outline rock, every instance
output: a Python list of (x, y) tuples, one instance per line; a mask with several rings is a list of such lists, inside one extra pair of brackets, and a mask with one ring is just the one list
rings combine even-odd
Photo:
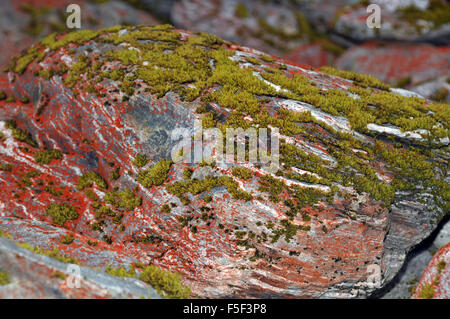
[[(348, 50), (336, 60), (336, 66), (339, 68), (373, 75), (383, 81), (394, 85), (398, 85), (414, 91), (428, 98), (433, 98), (439, 90), (448, 90), (446, 81), (450, 70), (450, 47), (437, 47), (426, 44), (405, 44), (383, 43), (366, 43), (355, 47)], [(446, 100), (445, 96), (442, 100)]]
[(435, 254), (439, 249), (450, 242), (450, 224), (447, 217), (447, 221), (443, 221), (439, 227), (424, 241), (417, 246), (409, 253), (404, 265), (401, 270), (391, 283), (387, 286), (379, 297), (386, 299), (410, 298), (418, 283), (422, 275)]
[(311, 30), (309, 25), (300, 11), (295, 10), (287, 4), (281, 5), (277, 3), (253, 0), (242, 2), (232, 0), (218, 1), (211, 1), (183, 0), (176, 2), (172, 9), (171, 20), (176, 27), (190, 30), (207, 32), (218, 36), (224, 39), (275, 55), (280, 56), (287, 53), (301, 45), (308, 42)]
[(137, 2), (139, 3), (138, 8), (141, 8), (162, 20), (163, 21), (169, 21), (171, 12), (174, 5), (178, 0), (166, 0), (162, 1), (158, 0), (141, 0)]
[(286, 54), (283, 58), (293, 62), (311, 66), (314, 67), (319, 67), (329, 65), (334, 65), (335, 57), (332, 53), (326, 50), (321, 43), (306, 43), (308, 44), (301, 45), (297, 48), (293, 49), (290, 53)]
[(415, 299), (448, 299), (450, 295), (450, 243), (448, 243), (439, 250), (433, 258), (423, 274), (412, 298)]
[(88, 268), (61, 262), (47, 256), (36, 254), (11, 242), (4, 238), (0, 238), (0, 274), (7, 274), (7, 282), (0, 282), (0, 298), (16, 299), (79, 298), (138, 298), (143, 297), (155, 299), (161, 298), (154, 289), (134, 278), (127, 278), (123, 279)]
[(418, 41), (423, 41), (441, 45), (449, 45), (450, 21), (448, 16), (449, 8), (448, 2), (444, 1), (414, 0), (408, 1), (374, 0), (369, 3), (379, 5), (381, 10), (381, 28), (369, 28), (366, 22), (368, 17), (371, 13), (367, 13), (367, 4), (354, 0), (333, 1), (327, 0), (317, 0), (304, 3), (303, 12), (310, 12), (307, 15), (313, 24), (323, 25), (323, 29), (327, 29), (339, 36), (343, 37), (342, 41), (346, 42), (345, 38), (349, 38), (354, 41), (385, 40)]
[[(2, 46), (9, 49), (4, 51), (0, 57), (0, 66), (3, 67), (10, 59), (14, 55), (18, 54), (37, 40), (51, 33), (55, 32), (70, 31), (66, 26), (66, 7), (73, 2), (68, 0), (58, 1), (45, 1), (21, 0), (17, 1), (5, 0), (0, 8), (0, 28), (2, 35)], [(92, 29), (110, 27), (116, 25), (131, 23), (138, 24), (159, 24), (158, 20), (150, 14), (136, 9), (122, 1), (113, 0), (102, 3), (97, 3), (86, 0), (81, 0), (76, 2), (81, 8), (81, 23), (82, 29)]]
[[(420, 98), (405, 90), (394, 90), (372, 77), (326, 68), (320, 72), (280, 61), (261, 52), (222, 40), (214, 36), (174, 29), (164, 26), (115, 27), (95, 32), (85, 30), (56, 37), (48, 37), (12, 61), (9, 71), (0, 75), (0, 129), (2, 136), (0, 143), (0, 228), (16, 242), (29, 242), (46, 250), (56, 247), (79, 260), (81, 265), (102, 269), (109, 263), (118, 266), (141, 263), (180, 273), (197, 297), (313, 297), (364, 298), (382, 290), (400, 270), (408, 252), (430, 234), (448, 210), (448, 118), (443, 107)], [(192, 142), (189, 138), (183, 151), (179, 152), (181, 135), (201, 137), (196, 129), (200, 120), (204, 129), (234, 127), (271, 128), (270, 147), (275, 156), (278, 136), (280, 145), (279, 167), (274, 156), (270, 166), (266, 161), (235, 163), (216, 149), (211, 155), (213, 161), (178, 161), (178, 157), (190, 158)], [(71, 235), (74, 241), (64, 245), (60, 236)], [(213, 147), (213, 141), (204, 136), (204, 146)], [(232, 138), (239, 146), (245, 138)]]

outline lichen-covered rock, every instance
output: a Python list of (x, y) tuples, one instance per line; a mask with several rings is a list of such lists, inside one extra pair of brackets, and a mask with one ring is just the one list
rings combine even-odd
[[(211, 33), (230, 41), (275, 55), (280, 56), (288, 54), (292, 61), (298, 63), (309, 64), (310, 58), (317, 62), (310, 64), (323, 66), (323, 59), (334, 58), (342, 49), (323, 35), (318, 34), (309, 23), (304, 14), (292, 3), (287, 2), (279, 3), (271, 1), (260, 1), (256, 0), (246, 1), (227, 0), (221, 1), (214, 1), (182, 0), (173, 5), (171, 16), (171, 20), (174, 25), (180, 28)], [(323, 52), (326, 57), (319, 56), (314, 59), (312, 50)], [(309, 45), (312, 41), (314, 45)]]
[(373, 75), (385, 82), (412, 90), (428, 98), (440, 101), (447, 101), (449, 89), (448, 81), (450, 72), (450, 46), (438, 47), (426, 44), (404, 44), (382, 43), (366, 43), (348, 50), (336, 60), (336, 66), (339, 68)]
[(318, 67), (330, 65), (335, 65), (336, 56), (329, 51), (327, 51), (321, 43), (306, 43), (292, 50), (287, 54), (283, 56), (283, 58), (296, 63), (307, 65), (314, 67)]
[[(329, 68), (316, 71), (280, 61), (263, 53), (228, 42), (211, 35), (177, 30), (164, 26), (115, 27), (97, 31), (85, 30), (65, 35), (47, 37), (14, 60), (0, 78), (0, 129), (3, 137), (0, 143), (0, 196), (1, 210), (0, 227), (16, 241), (26, 241), (50, 249), (56, 246), (85, 265), (102, 268), (106, 265), (150, 264), (181, 273), (196, 296), (207, 297), (365, 297), (383, 288), (400, 269), (408, 251), (427, 236), (449, 209), (448, 158), (448, 105), (432, 103), (405, 90), (394, 89), (372, 77)], [(177, 152), (180, 136), (171, 139), (173, 131), (187, 131), (199, 138), (195, 125), (200, 120), (205, 128), (266, 128), (271, 132), (270, 145), (279, 140), (279, 166), (277, 170), (269, 169), (264, 161), (239, 163), (216, 152), (209, 154), (214, 161), (187, 161), (192, 150)], [(212, 142), (204, 136), (204, 144), (211, 146)], [(245, 139), (235, 138), (239, 146)]]
[[(3, 0), (0, 9), (0, 28), (2, 36), (2, 47), (8, 49), (3, 50), (0, 59), (0, 68), (10, 61), (11, 56), (18, 54), (36, 41), (53, 32), (62, 32), (70, 31), (66, 25), (66, 19), (69, 14), (65, 12), (68, 5), (74, 3), (74, 1), (66, 0), (57, 1), (51, 0), (40, 1), (30, 0)], [(115, 0), (100, 2), (85, 0), (81, 0), (76, 2), (81, 8), (81, 25), (83, 29), (88, 29), (103, 28), (121, 24), (158, 24), (158, 20), (149, 13), (136, 9), (123, 1)]]
[(437, 252), (426, 269), (414, 291), (412, 298), (417, 299), (449, 299), (450, 295), (450, 242)]
[[(343, 35), (343, 42), (347, 37), (355, 41), (381, 40), (424, 41), (442, 45), (449, 45), (450, 24), (449, 9), (449, 3), (444, 0), (431, 1), (427, 0), (375, 0), (371, 1), (349, 0), (336, 1), (332, 0), (315, 0), (304, 2), (302, 11), (309, 12), (308, 17), (316, 25), (322, 24), (324, 28), (330, 30), (337, 36)], [(368, 4), (378, 4), (381, 9), (381, 28), (369, 28), (366, 23), (367, 19), (372, 12), (367, 12)]]
[(405, 87), (409, 87), (450, 74), (450, 47), (437, 47), (425, 44), (404, 44), (382, 43), (365, 43), (365, 44), (351, 48), (338, 58), (336, 62), (336, 67), (352, 71), (357, 71), (367, 74), (371, 74), (383, 81), (393, 85), (400, 84)]

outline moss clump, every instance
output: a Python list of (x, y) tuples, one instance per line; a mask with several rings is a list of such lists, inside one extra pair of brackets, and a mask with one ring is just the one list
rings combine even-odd
[(77, 189), (82, 190), (93, 185), (94, 181), (98, 187), (105, 189), (107, 189), (107, 184), (106, 182), (97, 172), (93, 171), (89, 171), (80, 176), (79, 180), (77, 184)]
[(133, 211), (136, 207), (140, 206), (142, 202), (142, 198), (137, 196), (129, 189), (125, 189), (124, 191), (119, 191), (107, 192), (103, 199), (105, 203), (110, 204), (118, 208), (122, 208), (128, 211)]
[(139, 55), (138, 51), (131, 49), (123, 49), (125, 50), (111, 51), (110, 51), (106, 53), (106, 57), (119, 60), (124, 64), (127, 65), (133, 64), (137, 64), (139, 60)]
[(85, 55), (81, 54), (79, 55), (78, 56), (78, 60), (71, 67), (69, 72), (67, 76), (64, 80), (64, 82), (69, 88), (73, 88), (78, 82), (81, 78), (81, 75), (87, 71), (89, 66), (91, 65), (91, 63), (90, 58)]
[(13, 168), (14, 167), (10, 164), (1, 164), (0, 166), (0, 170), (2, 171), (11, 172)]
[(36, 59), (41, 59), (45, 56), (45, 52), (41, 51), (41, 50), (38, 46), (34, 46), (29, 49), (26, 53), (18, 57), (16, 57), (12, 58), (11, 63), (9, 67), (10, 70), (18, 74), (23, 74), (26, 69), (27, 69), (28, 65)]
[(162, 160), (157, 162), (153, 167), (147, 170), (142, 171), (138, 173), (137, 179), (139, 183), (148, 188), (154, 185), (158, 186), (162, 184), (168, 177), (168, 173), (173, 162), (169, 160)]
[(441, 273), (445, 268), (447, 264), (445, 260), (440, 260), (437, 265), (438, 274), (439, 273)]
[(21, 97), (20, 101), (24, 104), (26, 104), (30, 102), (30, 101), (29, 97), (25, 96), (24, 96), (22, 97)]
[(280, 197), (279, 196), (283, 190), (285, 186), (283, 182), (269, 175), (264, 175), (259, 181), (259, 191), (269, 193), (269, 199), (274, 202), (278, 202), (280, 201)]
[(117, 167), (110, 173), (110, 177), (109, 175), (110, 180), (116, 180), (120, 178), (120, 167)]
[(203, 201), (204, 199), (205, 203), (207, 203), (211, 202), (213, 198), (212, 197), (211, 195), (207, 195), (203, 196)]
[(65, 235), (60, 239), (61, 243), (69, 245), (69, 244), (73, 243), (74, 239), (74, 237), (72, 235), (68, 234), (69, 235)]
[(66, 204), (61, 204), (51, 203), (47, 208), (45, 214), (46, 215), (51, 217), (53, 222), (59, 226), (63, 226), (66, 221), (77, 219), (79, 215), (78, 213), (73, 207)]
[(0, 91), (0, 100), (5, 100), (7, 97), (7, 93), (6, 95), (5, 91), (1, 90), (3, 91)]
[(389, 90), (390, 86), (384, 83), (375, 77), (370, 75), (359, 74), (351, 71), (339, 70), (335, 68), (326, 66), (321, 68), (320, 67), (320, 71), (354, 81), (355, 84), (365, 88), (370, 87), (378, 88), (382, 90)]
[(171, 207), (169, 206), (171, 205), (165, 204), (161, 207), (161, 212), (166, 213), (170, 213), (171, 211)]
[(45, 150), (39, 151), (34, 154), (34, 158), (36, 162), (37, 163), (43, 165), (48, 164), (54, 159), (62, 159), (62, 153), (60, 150), (52, 149), (47, 149)]
[(33, 147), (37, 147), (38, 146), (36, 142), (33, 139), (30, 133), (26, 132), (21, 129), (17, 127), (17, 123), (13, 120), (7, 120), (5, 124), (5, 128), (11, 130), (12, 134), (13, 137), (18, 140), (24, 142)]
[(133, 164), (138, 167), (142, 167), (145, 166), (148, 162), (147, 156), (142, 154), (138, 154), (133, 161)]
[(420, 298), (425, 299), (432, 299), (434, 296), (434, 289), (432, 285), (430, 284), (426, 284), (424, 285), (423, 285), (420, 291), (419, 296)]
[(11, 282), (9, 277), (9, 273), (0, 268), (0, 286), (3, 286), (9, 284)]
[(51, 275), (52, 280), (53, 279), (64, 280), (67, 278), (67, 275), (61, 272), (57, 271), (55, 272)]
[(96, 201), (98, 201), (98, 197), (97, 196), (91, 189), (87, 189), (86, 191), (85, 189), (85, 195), (90, 199), (95, 202)]
[(190, 192), (195, 195), (202, 193), (206, 191), (210, 191), (213, 187), (225, 186), (234, 199), (239, 199), (248, 201), (253, 199), (252, 195), (246, 192), (239, 189), (238, 183), (234, 181), (231, 177), (227, 176), (216, 177), (208, 176), (203, 179), (199, 180), (195, 179), (180, 181), (174, 183), (167, 186), (166, 189), (171, 193), (180, 198), (183, 202), (188, 203), (185, 194)]
[(244, 179), (250, 179), (253, 175), (252, 169), (251, 171), (250, 169), (243, 167), (233, 167), (232, 171), (232, 175), (239, 178)]
[(160, 295), (166, 298), (175, 299), (183, 299), (190, 298), (191, 294), (191, 290), (188, 286), (184, 286), (181, 280), (181, 276), (177, 273), (173, 273), (168, 271), (163, 270), (153, 265), (145, 267), (139, 276), (139, 279), (149, 284), (158, 291)]
[(105, 270), (106, 273), (117, 277), (123, 278), (127, 277), (136, 278), (137, 276), (135, 270), (130, 266), (128, 270), (123, 266), (116, 268), (112, 267), (111, 265), (107, 265), (106, 269)]

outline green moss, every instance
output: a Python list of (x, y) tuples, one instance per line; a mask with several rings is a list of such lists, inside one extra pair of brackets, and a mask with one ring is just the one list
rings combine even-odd
[(34, 46), (29, 49), (26, 53), (20, 56), (12, 58), (11, 63), (9, 67), (10, 70), (18, 74), (23, 74), (26, 69), (27, 69), (28, 65), (36, 59), (42, 59), (42, 58), (45, 54), (44, 52), (40, 51), (40, 49), (36, 46)]
[[(56, 50), (60, 48), (65, 46), (70, 43), (81, 44), (88, 41), (93, 39), (101, 33), (90, 30), (80, 30), (73, 32), (67, 34), (60, 39), (56, 39), (56, 35), (52, 34), (40, 41), (40, 43), (52, 50)], [(105, 32), (102, 29), (101, 32)]]
[(7, 284), (11, 283), (9, 276), (9, 273), (0, 268), (0, 286), (9, 285)]
[(441, 273), (445, 268), (447, 264), (445, 260), (440, 260), (437, 265), (438, 274), (439, 273)]
[(69, 88), (73, 88), (78, 82), (81, 78), (81, 74), (85, 73), (90, 65), (91, 65), (91, 62), (87, 56), (85, 55), (80, 54), (79, 56), (78, 54), (78, 60), (71, 67), (69, 72), (67, 76), (64, 80), (64, 82)]
[(207, 203), (211, 202), (213, 198), (212, 197), (211, 195), (207, 195), (203, 196), (203, 201), (204, 199), (205, 203)]
[(22, 96), (24, 97), (21, 97), (20, 101), (24, 104), (26, 104), (30, 102), (30, 99), (26, 96)]
[(162, 184), (168, 177), (168, 173), (173, 162), (169, 160), (162, 160), (157, 162), (153, 167), (147, 170), (142, 171), (138, 173), (137, 179), (139, 183), (148, 188), (154, 185), (158, 186)]
[(280, 200), (279, 196), (283, 190), (285, 186), (283, 182), (269, 175), (264, 175), (266, 176), (261, 177), (259, 181), (259, 191), (269, 193), (269, 199), (274, 202), (279, 202)]
[(169, 206), (171, 205), (165, 204), (161, 207), (161, 212), (168, 213), (172, 212), (171, 211), (171, 207)]
[(6, 129), (10, 129), (13, 137), (18, 140), (24, 142), (33, 147), (37, 147), (38, 146), (36, 142), (33, 139), (30, 133), (26, 132), (19, 128), (17, 126), (16, 122), (12, 120), (8, 120), (7, 122), (6, 120), (5, 127)]
[(86, 191), (85, 189), (85, 195), (90, 199), (93, 201), (98, 201), (98, 197), (97, 196), (91, 189), (87, 189)]
[(45, 150), (39, 151), (34, 154), (34, 158), (36, 162), (37, 163), (43, 165), (49, 164), (53, 159), (62, 159), (62, 152), (58, 150), (54, 149), (47, 149)]
[(139, 54), (136, 50), (128, 49), (123, 49), (125, 50), (110, 51), (106, 53), (106, 57), (109, 57), (113, 59), (120, 60), (123, 64), (128, 65), (133, 64), (137, 64), (139, 60)]
[(153, 265), (145, 267), (139, 276), (139, 279), (149, 284), (158, 291), (159, 294), (166, 298), (175, 299), (183, 299), (190, 298), (191, 294), (191, 289), (183, 284), (181, 280), (181, 276), (177, 273), (173, 273), (168, 271), (163, 270)]
[(432, 299), (434, 296), (434, 291), (435, 293), (433, 286), (430, 284), (427, 284), (423, 285), (420, 291), (419, 296), (420, 298), (425, 299)]
[(174, 183), (166, 186), (166, 188), (169, 192), (178, 197), (183, 201), (186, 202), (185, 193), (191, 193), (197, 195), (204, 192), (209, 191), (214, 187), (225, 186), (234, 199), (239, 199), (247, 201), (253, 199), (252, 195), (246, 192), (239, 189), (238, 183), (234, 181), (231, 177), (227, 176), (216, 177), (208, 176), (203, 179), (199, 180), (195, 179), (180, 181)]
[(130, 266), (128, 270), (123, 266), (116, 268), (112, 267), (111, 265), (107, 265), (106, 269), (105, 270), (106, 273), (117, 277), (123, 278), (127, 277), (136, 278), (137, 276), (135, 270)]
[(57, 271), (55, 272), (51, 275), (52, 280), (53, 279), (64, 280), (66, 280), (67, 276), (67, 275), (61, 272)]
[(61, 243), (69, 245), (69, 244), (73, 243), (74, 239), (74, 237), (73, 236), (69, 234), (70, 235), (64, 235), (61, 239), (60, 241)]
[(56, 225), (62, 226), (68, 221), (77, 219), (79, 215), (78, 213), (73, 207), (66, 204), (61, 204), (51, 203), (47, 208), (45, 212), (45, 215), (50, 216), (52, 219), (53, 223), (58, 224)]
[(138, 167), (142, 167), (145, 166), (148, 162), (147, 156), (142, 154), (138, 154), (133, 161), (133, 164)]
[(391, 87), (376, 78), (376, 77), (370, 75), (360, 74), (354, 72), (336, 69), (336, 68), (326, 66), (321, 68), (320, 67), (320, 71), (354, 81), (355, 84), (360, 86), (364, 88), (371, 87), (378, 88), (382, 90), (387, 90)]
[(248, 12), (247, 8), (243, 3), (239, 2), (236, 6), (235, 11), (235, 16), (239, 18), (247, 18), (248, 16)]
[(116, 180), (120, 178), (120, 167), (117, 167), (110, 173), (110, 177), (109, 175), (110, 180)]
[(188, 168), (184, 170), (183, 173), (184, 179), (190, 179), (193, 173), (193, 170), (189, 168)]
[(122, 191), (114, 191), (106, 193), (103, 199), (106, 203), (110, 204), (118, 208), (122, 208), (128, 211), (133, 211), (136, 207), (140, 206), (142, 202), (142, 198), (137, 196), (129, 189), (126, 189)]
[(244, 167), (233, 167), (232, 171), (232, 175), (242, 179), (250, 179), (253, 175), (253, 171)]
[(34, 247), (27, 243), (19, 243), (18, 246), (22, 247), (35, 253), (38, 254), (50, 257), (64, 263), (78, 264), (79, 266), (79, 262), (76, 258), (67, 256), (61, 253), (59, 249), (55, 247), (51, 250), (44, 250), (37, 246)]
[(7, 97), (7, 95), (5, 91), (1, 90), (0, 93), (0, 100), (5, 100)]
[(78, 190), (82, 190), (88, 187), (91, 187), (94, 183), (99, 187), (105, 189), (107, 189), (108, 186), (106, 182), (97, 172), (93, 171), (89, 171), (80, 176), (77, 185)]
[(0, 170), (2, 171), (11, 172), (13, 168), (14, 167), (10, 164), (1, 164), (0, 166)]

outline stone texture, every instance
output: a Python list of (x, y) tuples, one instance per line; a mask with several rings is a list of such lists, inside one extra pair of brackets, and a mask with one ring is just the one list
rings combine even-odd
[[(65, 13), (66, 7), (75, 1), (65, 0), (60, 1), (50, 0), (19, 0), (15, 1), (11, 0), (3, 0), (0, 9), (0, 33), (2, 36), (2, 46), (9, 49), (2, 51), (0, 58), (0, 67), (4, 67), (9, 61), (11, 57), (18, 54), (36, 41), (53, 32), (69, 31), (65, 25), (65, 21), (67, 14)], [(159, 21), (149, 13), (136, 9), (125, 2), (113, 0), (100, 4), (95, 3), (87, 0), (81, 0), (76, 2), (81, 8), (81, 23), (82, 29), (95, 29), (130, 23), (135, 24), (158, 24)], [(40, 13), (33, 16), (31, 12), (25, 8), (30, 8)]]

